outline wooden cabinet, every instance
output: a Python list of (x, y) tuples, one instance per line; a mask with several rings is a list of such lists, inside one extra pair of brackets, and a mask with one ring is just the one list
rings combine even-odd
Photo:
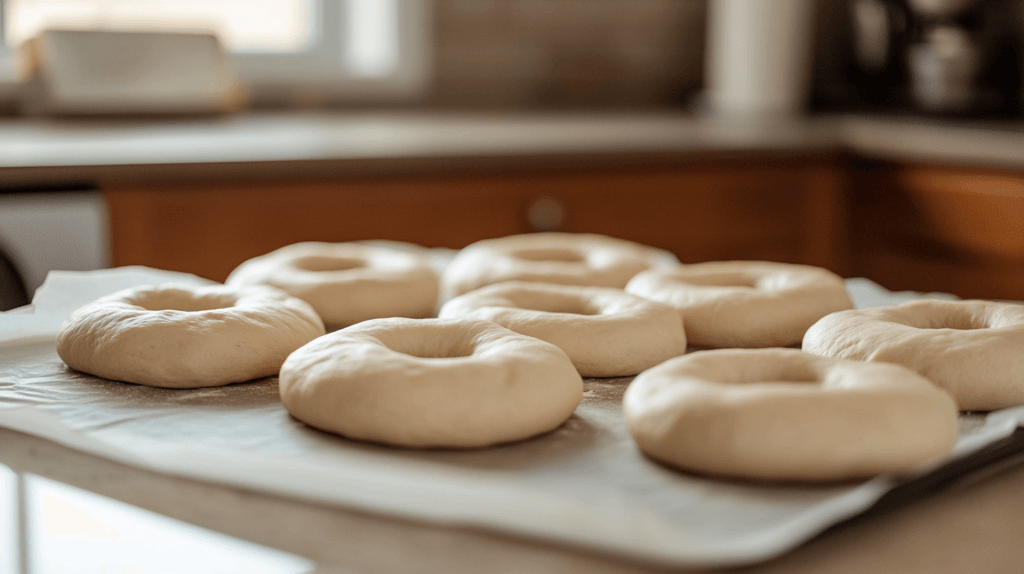
[[(220, 281), (240, 262), (290, 243), (307, 240), (336, 241), (390, 239), (458, 249), (480, 239), (536, 231), (538, 219), (558, 230), (609, 234), (670, 250), (685, 262), (725, 259), (759, 259), (816, 264), (843, 271), (841, 244), (845, 218), (842, 189), (845, 179), (841, 156), (820, 154), (776, 159), (756, 158), (648, 163), (644, 165), (426, 173), (415, 175), (230, 182), (172, 181), (105, 185), (104, 191), (110, 207), (113, 265), (139, 264), (194, 273)], [(530, 214), (540, 206), (552, 212), (531, 222)]]
[(460, 248), (480, 239), (539, 230), (538, 226), (565, 231), (602, 233), (668, 249), (684, 262), (749, 259), (807, 263), (827, 267), (846, 276), (866, 276), (893, 290), (946, 291), (965, 297), (1024, 300), (1024, 178), (1018, 172), (945, 166), (854, 161), (840, 154), (650, 162), (638, 165), (441, 171), (413, 174), (217, 182), (208, 179), (110, 184), (103, 187), (110, 208), (113, 265), (142, 264), (222, 280), (242, 261), (294, 242), (393, 239), (434, 247)]
[(917, 164), (874, 164), (860, 163), (853, 176), (850, 192), (851, 213), (849, 270), (852, 274), (872, 278), (888, 288), (951, 292), (962, 297), (1024, 300), (1024, 174), (1015, 171)]

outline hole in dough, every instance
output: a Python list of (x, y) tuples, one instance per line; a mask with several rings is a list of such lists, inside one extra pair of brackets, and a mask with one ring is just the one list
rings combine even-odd
[(688, 276), (680, 280), (681, 282), (694, 285), (712, 287), (740, 287), (753, 288), (757, 287), (757, 279), (753, 276), (745, 273), (733, 272), (728, 273), (713, 273)]
[(911, 327), (921, 329), (942, 329), (965, 330), (976, 330), (989, 328), (988, 320), (968, 314), (951, 314), (943, 316), (924, 316), (906, 321), (904, 324)]
[(744, 365), (746, 369), (733, 370), (731, 380), (726, 381), (732, 384), (747, 385), (785, 385), (789, 384), (796, 385), (819, 384), (821, 379), (818, 373), (805, 365), (768, 365), (760, 363), (755, 363), (750, 365)]
[(294, 265), (298, 268), (306, 271), (317, 272), (321, 272), (340, 271), (365, 267), (366, 263), (363, 259), (356, 258), (321, 256), (307, 256), (295, 260)]
[(590, 301), (580, 296), (565, 293), (545, 292), (526, 291), (516, 292), (512, 291), (505, 294), (505, 299), (510, 306), (520, 309), (537, 311), (549, 313), (558, 313), (593, 316), (601, 314), (601, 309)]
[(586, 306), (581, 303), (573, 306), (560, 307), (553, 309), (540, 309), (540, 310), (549, 312), (592, 316), (600, 314), (600, 310)]
[(575, 300), (559, 300), (557, 301), (546, 301), (534, 302), (531, 304), (522, 304), (516, 305), (520, 308), (551, 313), (559, 313), (591, 316), (601, 314), (601, 310), (585, 301)]
[(586, 260), (577, 250), (562, 248), (539, 248), (537, 249), (523, 249), (515, 251), (511, 254), (517, 258), (532, 261), (550, 261), (576, 263), (581, 263)]
[(380, 339), (385, 346), (396, 352), (420, 358), (429, 359), (456, 358), (468, 357), (473, 354), (474, 346), (466, 341), (438, 339), (436, 340), (413, 340), (401, 341)]
[(989, 326), (982, 324), (966, 324), (955, 322), (950, 324), (946, 324), (934, 327), (928, 327), (935, 329), (942, 329), (965, 330), (972, 330), (985, 329)]
[(185, 292), (165, 292), (154, 293), (136, 299), (131, 303), (149, 311), (160, 311), (169, 310), (189, 312), (194, 312), (230, 308), (236, 303), (236, 298), (224, 295), (214, 294), (198, 296)]

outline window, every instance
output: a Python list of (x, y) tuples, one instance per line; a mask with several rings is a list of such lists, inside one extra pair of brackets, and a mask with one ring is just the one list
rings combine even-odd
[(428, 0), (0, 0), (0, 40), (0, 76), (13, 69), (13, 49), (44, 28), (79, 28), (145, 30), (189, 30), (216, 31), (224, 46), (234, 54), (239, 77), (252, 87), (256, 97), (271, 97), (375, 99), (417, 96), (426, 85), (430, 57)]

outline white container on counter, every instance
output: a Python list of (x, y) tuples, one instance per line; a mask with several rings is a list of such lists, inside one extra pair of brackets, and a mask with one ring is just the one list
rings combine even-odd
[(800, 113), (806, 105), (811, 67), (811, 48), (814, 0), (711, 0), (708, 14), (708, 34), (705, 75), (711, 104), (716, 116), (741, 119), (764, 119), (777, 116), (790, 116)]

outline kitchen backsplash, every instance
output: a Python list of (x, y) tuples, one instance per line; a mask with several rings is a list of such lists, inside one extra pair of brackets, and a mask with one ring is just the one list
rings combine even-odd
[(707, 0), (437, 0), (433, 4), (435, 23), (435, 60), (434, 81), (428, 103), (436, 107), (505, 108), (611, 107), (637, 107), (679, 105), (701, 86)]

